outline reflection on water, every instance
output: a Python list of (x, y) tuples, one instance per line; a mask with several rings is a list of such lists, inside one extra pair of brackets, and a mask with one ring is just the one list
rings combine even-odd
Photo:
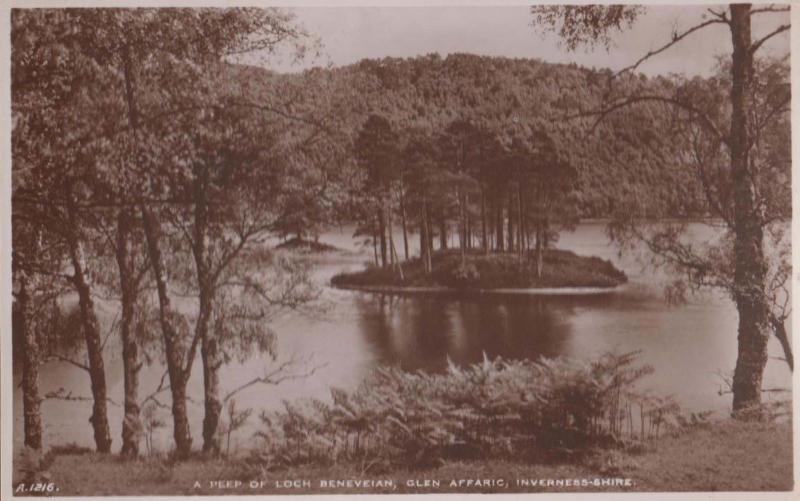
[(359, 294), (354, 302), (359, 314), (358, 326), (381, 364), (396, 364), (406, 371), (442, 371), (447, 365), (447, 357), (459, 365), (479, 362), (485, 353), (489, 358), (500, 357), (510, 359), (535, 359), (566, 354), (572, 334), (569, 320), (573, 313), (574, 305), (581, 302), (580, 298), (506, 295), (475, 295), (463, 297), (456, 295), (436, 293), (421, 297), (414, 297), (379, 294)]
[[(656, 392), (674, 395), (685, 409), (727, 411), (731, 403), (729, 394), (718, 394), (722, 384), (717, 372), (731, 373), (736, 360), (736, 310), (728, 297), (715, 293), (701, 295), (680, 306), (668, 306), (661, 297), (663, 275), (641, 266), (632, 256), (619, 257), (607, 240), (601, 224), (582, 224), (575, 233), (563, 234), (558, 246), (587, 255), (596, 255), (611, 260), (628, 274), (630, 283), (618, 291), (596, 295), (554, 296), (529, 296), (514, 294), (467, 294), (439, 293), (404, 295), (375, 294), (326, 288), (321, 300), (327, 304), (326, 314), (312, 318), (291, 313), (272, 324), (279, 337), (278, 346), (281, 357), (312, 356), (311, 365), (319, 368), (310, 378), (288, 381), (278, 386), (255, 386), (237, 396), (237, 408), (274, 409), (286, 398), (329, 398), (329, 387), (355, 388), (375, 366), (397, 365), (406, 370), (443, 371), (449, 358), (457, 364), (477, 363), (485, 355), (511, 359), (565, 356), (588, 360), (607, 351), (641, 351), (641, 362), (654, 366), (655, 372), (646, 385)], [(89, 402), (47, 401), (43, 405), (46, 444), (73, 442), (92, 447)], [(81, 395), (89, 395), (87, 373), (67, 364), (51, 363), (42, 368), (42, 393), (63, 387)], [(274, 366), (274, 361), (254, 358), (245, 363), (226, 366), (221, 375), (223, 394)], [(346, 269), (357, 269), (370, 257), (366, 254), (341, 255), (314, 269), (320, 283), (326, 283), (333, 274)], [(110, 342), (106, 352), (109, 394), (116, 402), (122, 401), (122, 373), (118, 347)], [(784, 362), (770, 360), (765, 376), (765, 387), (791, 387), (791, 375)], [(157, 386), (164, 369), (156, 364), (142, 370), (140, 395), (147, 395)], [(119, 446), (120, 407), (111, 405), (109, 411), (115, 448)], [(202, 401), (202, 371), (195, 370), (189, 383), (190, 396)], [(202, 405), (190, 405), (190, 423), (196, 436), (201, 431)], [(15, 390), (15, 440), (21, 441), (21, 394)], [(347, 231), (322, 238), (340, 247), (353, 246)], [(252, 443), (251, 436), (259, 421), (253, 416), (249, 429), (239, 431), (233, 442)], [(162, 451), (169, 446), (171, 430), (169, 426), (156, 438)], [(770, 339), (770, 356), (781, 356), (780, 346)], [(697, 229), (700, 240), (707, 230), (702, 227)], [(101, 305), (111, 313), (114, 305)]]
[[(655, 392), (674, 395), (686, 410), (714, 410), (725, 413), (731, 403), (720, 374), (732, 372), (736, 356), (736, 312), (730, 301), (718, 295), (699, 296), (688, 304), (677, 307), (668, 305), (657, 295), (647, 293), (634, 284), (621, 291), (607, 294), (566, 296), (532, 296), (492, 294), (440, 294), (395, 296), (361, 293), (353, 300), (358, 313), (358, 327), (373, 355), (375, 364), (395, 364), (406, 370), (442, 371), (447, 365), (447, 357), (459, 365), (482, 361), (484, 352), (489, 358), (526, 359), (550, 358), (561, 356), (589, 360), (609, 351), (618, 352), (640, 351), (640, 363), (654, 366), (656, 373), (643, 384)], [(791, 386), (791, 373), (783, 362), (768, 363), (764, 386), (787, 388)], [(776, 357), (781, 353), (777, 342), (770, 340), (770, 353)]]

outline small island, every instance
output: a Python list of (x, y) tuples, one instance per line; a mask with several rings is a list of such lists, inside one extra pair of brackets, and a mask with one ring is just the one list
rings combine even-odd
[(282, 242), (275, 246), (275, 250), (280, 250), (293, 251), (301, 253), (319, 253), (340, 252), (341, 249), (329, 244), (315, 240), (311, 240), (300, 237), (292, 237)]
[(476, 290), (509, 289), (600, 288), (612, 288), (627, 282), (627, 276), (609, 261), (596, 257), (581, 256), (567, 250), (547, 249), (543, 251), (542, 270), (539, 277), (535, 258), (526, 256), (521, 259), (519, 255), (510, 253), (488, 254), (478, 251), (468, 251), (462, 256), (460, 250), (438, 250), (431, 255), (431, 273), (426, 273), (422, 259), (413, 258), (393, 266), (381, 267), (371, 266), (361, 271), (335, 275), (330, 281), (333, 286), (341, 288), (367, 289), (382, 288), (393, 289), (410, 288), (438, 288)]

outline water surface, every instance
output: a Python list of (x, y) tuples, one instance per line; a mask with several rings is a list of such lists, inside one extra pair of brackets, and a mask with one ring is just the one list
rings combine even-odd
[[(312, 376), (271, 386), (255, 386), (237, 395), (237, 408), (256, 408), (248, 428), (237, 433), (234, 446), (247, 447), (258, 424), (257, 411), (279, 407), (282, 400), (309, 397), (328, 399), (330, 386), (354, 389), (374, 367), (394, 364), (406, 370), (443, 371), (449, 358), (458, 365), (481, 361), (483, 355), (513, 359), (563, 356), (593, 358), (607, 351), (641, 351), (641, 361), (656, 369), (643, 385), (659, 393), (673, 394), (686, 410), (715, 410), (722, 416), (732, 404), (719, 373), (732, 373), (736, 357), (736, 310), (730, 299), (720, 293), (704, 293), (679, 306), (668, 305), (662, 298), (666, 275), (641, 264), (636, 255), (617, 256), (617, 249), (609, 244), (602, 223), (587, 223), (561, 236), (558, 247), (611, 260), (629, 276), (629, 283), (617, 291), (601, 294), (534, 296), (515, 294), (468, 293), (381, 294), (333, 289), (324, 285), (335, 272), (358, 269), (372, 257), (372, 249), (356, 249), (347, 230), (327, 234), (321, 238), (350, 252), (330, 256), (315, 266), (314, 278), (325, 287), (314, 315), (291, 313), (277, 318), (272, 326), (278, 335), (279, 359), (294, 357), (305, 362), (296, 368), (299, 374), (315, 369)], [(47, 400), (42, 405), (46, 445), (73, 442), (91, 447), (90, 403)], [(49, 363), (42, 369), (42, 393), (63, 387), (77, 394), (90, 395), (88, 374), (65, 363)], [(221, 370), (222, 387), (230, 390), (273, 368), (276, 362), (260, 356), (239, 364), (235, 362)], [(190, 382), (192, 429), (199, 447), (202, 416), (202, 379), (198, 364)], [(110, 343), (107, 353), (109, 393), (115, 401), (122, 402), (122, 373), (118, 350)], [(792, 377), (784, 362), (770, 360), (765, 377), (765, 387), (790, 387)], [(141, 395), (146, 395), (156, 388), (164, 369), (157, 363), (142, 370)], [(121, 408), (112, 404), (109, 409), (115, 448), (119, 447)], [(21, 394), (15, 391), (15, 408), (16, 442), (21, 441)], [(710, 227), (695, 225), (692, 237), (701, 242), (715, 233)], [(158, 432), (156, 442), (162, 450), (169, 447), (170, 426)], [(779, 344), (770, 340), (770, 356), (781, 356)], [(101, 316), (112, 317), (113, 304), (105, 304)], [(169, 415), (163, 410), (164, 421), (170, 423)]]

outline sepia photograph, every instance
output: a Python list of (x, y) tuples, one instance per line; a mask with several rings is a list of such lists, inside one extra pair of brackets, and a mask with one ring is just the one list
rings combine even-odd
[(2, 498), (149, 496), (777, 492), (788, 498), (795, 489), (793, 413), (791, 37), (790, 3), (668, 4), (411, 3), (197, 5), (16, 3), (4, 7), (2, 192), (2, 466)]

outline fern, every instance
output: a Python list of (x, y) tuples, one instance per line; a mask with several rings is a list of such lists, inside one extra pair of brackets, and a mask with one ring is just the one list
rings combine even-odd
[(542, 456), (557, 451), (579, 451), (603, 444), (656, 439), (660, 430), (678, 426), (679, 409), (672, 398), (654, 396), (637, 389), (638, 381), (653, 372), (651, 367), (637, 364), (638, 351), (620, 354), (609, 353), (592, 362), (582, 362), (563, 358), (525, 361), (490, 360), (485, 354), (481, 363), (459, 368), (450, 359), (445, 374), (407, 373), (396, 367), (378, 367), (356, 391), (331, 388), (331, 403), (315, 400), (291, 403), (285, 401), (283, 411), (262, 415), (263, 428), (257, 435), (264, 444), (257, 457), (272, 467), (310, 463), (319, 464), (356, 460), (364, 464), (422, 466), (434, 464), (461, 451), (478, 451), (483, 457)]

